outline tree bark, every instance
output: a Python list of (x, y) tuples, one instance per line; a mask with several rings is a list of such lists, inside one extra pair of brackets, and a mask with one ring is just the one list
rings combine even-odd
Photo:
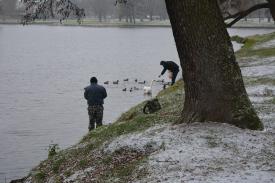
[(218, 6), (217, 1), (207, 0), (193, 1), (195, 0), (165, 0), (170, 19), (183, 73), (185, 95), (184, 106), (182, 113), (182, 118), (181, 122), (201, 122), (210, 121), (228, 123), (235, 125), (241, 128), (247, 128), (255, 130), (263, 129), (263, 125), (259, 119), (249, 99), (245, 89), (240, 69), (236, 60), (232, 44), (224, 22)]

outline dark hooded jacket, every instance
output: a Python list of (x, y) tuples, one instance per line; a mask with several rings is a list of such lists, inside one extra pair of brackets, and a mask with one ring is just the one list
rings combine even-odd
[(163, 61), (161, 65), (163, 66), (163, 71), (162, 69), (161, 75), (163, 75), (166, 71), (167, 70), (168, 70), (174, 73), (179, 72), (179, 67), (175, 62), (171, 61)]
[(107, 96), (107, 93), (105, 88), (104, 87), (94, 83), (89, 86), (88, 86), (83, 90), (85, 90), (84, 94), (84, 98), (86, 99), (89, 106), (97, 105), (101, 105), (104, 104), (104, 100)]

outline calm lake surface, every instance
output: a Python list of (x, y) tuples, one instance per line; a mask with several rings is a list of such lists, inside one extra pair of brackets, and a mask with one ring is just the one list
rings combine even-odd
[[(47, 151), (49, 144), (56, 143), (63, 149), (78, 142), (87, 132), (88, 123), (87, 106), (83, 96), (83, 88), (88, 85), (90, 76), (97, 76), (101, 85), (105, 81), (121, 80), (119, 85), (105, 85), (109, 96), (105, 101), (104, 124), (112, 123), (120, 114), (141, 101), (148, 99), (141, 90), (130, 92), (123, 92), (121, 89), (135, 87), (141, 88), (144, 86), (135, 83), (133, 79), (145, 80), (149, 83), (152, 79), (156, 79), (162, 69), (159, 64), (160, 60), (173, 60), (179, 63), (171, 28), (108, 28), (33, 26), (9, 25), (0, 25), (0, 149), (0, 182), (4, 182), (5, 178), (9, 180), (26, 175), (31, 168), (47, 157)], [(229, 29), (231, 35), (237, 34), (243, 36), (272, 32), (272, 29)], [(161, 88), (161, 84), (154, 84), (153, 91), (155, 95)], [(129, 78), (129, 82), (122, 82), (124, 78)]]

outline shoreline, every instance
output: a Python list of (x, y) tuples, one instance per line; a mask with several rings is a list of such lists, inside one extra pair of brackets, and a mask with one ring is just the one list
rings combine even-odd
[[(96, 130), (84, 136), (80, 143), (76, 144), (71, 148), (65, 149), (58, 153), (54, 156), (42, 162), (30, 172), (30, 174), (22, 182), (49, 182), (52, 180), (66, 180), (70, 182), (86, 180), (91, 180), (88, 173), (92, 174), (94, 169), (104, 166), (103, 176), (95, 173), (97, 180), (128, 180), (128, 176), (135, 174), (139, 175), (139, 180), (150, 180), (145, 177), (149, 165), (150, 171), (156, 173), (151, 176), (152, 180), (169, 178), (168, 174), (163, 177), (159, 177), (161, 172), (159, 168), (155, 168), (148, 163), (152, 162), (164, 169), (163, 162), (170, 163), (179, 164), (178, 156), (167, 156), (172, 159), (161, 161), (152, 153), (161, 154), (166, 157), (167, 153), (166, 149), (170, 150), (180, 146), (185, 146), (185, 148), (194, 148), (194, 144), (185, 143), (183, 139), (187, 139), (191, 136), (197, 140), (204, 139), (200, 143), (205, 145), (209, 151), (208, 161), (197, 160), (210, 169), (195, 167), (197, 171), (187, 177), (198, 176), (198, 172), (203, 171), (213, 171), (222, 175), (212, 182), (217, 182), (223, 178), (233, 175), (225, 173), (231, 168), (223, 165), (229, 163), (225, 161), (220, 164), (214, 161), (210, 154), (212, 148), (224, 150), (226, 156), (233, 153), (232, 159), (244, 152), (250, 153), (255, 151), (252, 157), (259, 157), (259, 153), (254, 146), (252, 139), (262, 143), (264, 139), (269, 139), (273, 137), (271, 133), (266, 133), (243, 130), (229, 125), (217, 123), (206, 123), (205, 129), (200, 128), (200, 123), (191, 124), (188, 128), (183, 125), (178, 126), (184, 131), (178, 133), (177, 129), (169, 125), (176, 121), (178, 116), (181, 112), (179, 105), (183, 104), (170, 101), (180, 101), (184, 95), (182, 91), (182, 81), (179, 81), (176, 85), (160, 92), (158, 97), (163, 105), (163, 109), (156, 113), (146, 116), (140, 112), (144, 102), (132, 108), (121, 116), (116, 123)], [(253, 88), (266, 84), (273, 93), (273, 79), (268, 80), (264, 83), (260, 80), (262, 76), (258, 76), (245, 71), (243, 77), (251, 97), (253, 103), (258, 112), (265, 115), (269, 112), (262, 108), (263, 105), (273, 106), (272, 102), (261, 88), (257, 91)], [(255, 45), (259, 46), (259, 50), (265, 50), (266, 42), (274, 40), (274, 33), (267, 35), (249, 37), (258, 41), (251, 46), (248, 41), (236, 55), (241, 67), (249, 67), (253, 69), (264, 66), (271, 67), (267, 63), (263, 63), (261, 59), (252, 61), (250, 59), (258, 55), (253, 49)], [(235, 168), (242, 173), (250, 173), (252, 169), (240, 167), (239, 160), (233, 163), (234, 174), (238, 174), (235, 170)], [(253, 162), (253, 158), (248, 158), (239, 156), (243, 162), (247, 163), (253, 167), (255, 165), (262, 165), (257, 161)], [(250, 144), (248, 149), (243, 150), (243, 144), (234, 143), (243, 139), (245, 143)], [(118, 166), (116, 170), (113, 166), (118, 158), (123, 163), (123, 167)], [(199, 155), (201, 153), (208, 155), (204, 148), (197, 147), (196, 153)], [(269, 153), (260, 153), (262, 160), (268, 162)], [(131, 162), (125, 162), (122, 155), (131, 155)], [(161, 135), (157, 136), (159, 133), (169, 137), (167, 141), (160, 141)], [(184, 150), (174, 151), (175, 154), (183, 156)], [(130, 147), (136, 150), (134, 153), (128, 150), (122, 147)], [(99, 159), (99, 164), (93, 164), (94, 157)], [(227, 134), (221, 140), (220, 136), (224, 135), (223, 129), (224, 127)], [(118, 179), (108, 179), (107, 175), (111, 175)], [(262, 103), (257, 102), (261, 97), (265, 97)], [(200, 175), (206, 178), (211, 179), (211, 175)], [(242, 175), (244, 179), (251, 178), (249, 175)], [(96, 154), (95, 152), (103, 152), (106, 154), (100, 155)], [(262, 175), (260, 171), (257, 172), (258, 179)], [(165, 116), (165, 122), (158, 116)], [(273, 57), (265, 55), (266, 60)], [(275, 126), (269, 126), (271, 132)], [(268, 121), (264, 118), (265, 122), (268, 128)], [(272, 141), (271, 139), (266, 145), (270, 145)], [(224, 154), (220, 154), (223, 156), (218, 160), (223, 160)], [(178, 141), (173, 142), (173, 139), (181, 139)], [(263, 65), (257, 65), (260, 60)], [(185, 171), (194, 172), (187, 168)], [(220, 130), (215, 131), (219, 126)], [(170, 110), (171, 105), (174, 110)], [(174, 172), (179, 173), (174, 168)], [(272, 45), (269, 49), (273, 49)], [(169, 135), (174, 134), (179, 136)], [(234, 139), (232, 143), (231, 138)]]
[[(171, 27), (171, 25), (167, 23), (165, 24), (153, 24), (155, 23), (148, 24), (144, 23), (144, 24), (139, 23), (135, 24), (119, 23), (113, 22), (115, 23), (94, 23), (88, 24), (82, 23), (84, 24), (72, 23), (65, 23), (61, 24), (57, 22), (34, 22), (36, 23), (32, 23), (25, 25), (38, 25), (57, 26), (77, 27), (83, 27), (102, 28), (164, 28)], [(234, 26), (229, 28), (235, 28), (242, 29), (240, 28), (255, 29), (275, 29), (275, 24), (270, 25), (264, 24), (241, 24), (237, 24)], [(21, 25), (26, 26), (22, 24), (23, 23), (12, 21), (0, 21), (0, 25)]]

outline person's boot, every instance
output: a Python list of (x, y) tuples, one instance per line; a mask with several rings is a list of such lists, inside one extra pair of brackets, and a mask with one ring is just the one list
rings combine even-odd
[(97, 128), (103, 125), (102, 123), (97, 123), (96, 128)]

